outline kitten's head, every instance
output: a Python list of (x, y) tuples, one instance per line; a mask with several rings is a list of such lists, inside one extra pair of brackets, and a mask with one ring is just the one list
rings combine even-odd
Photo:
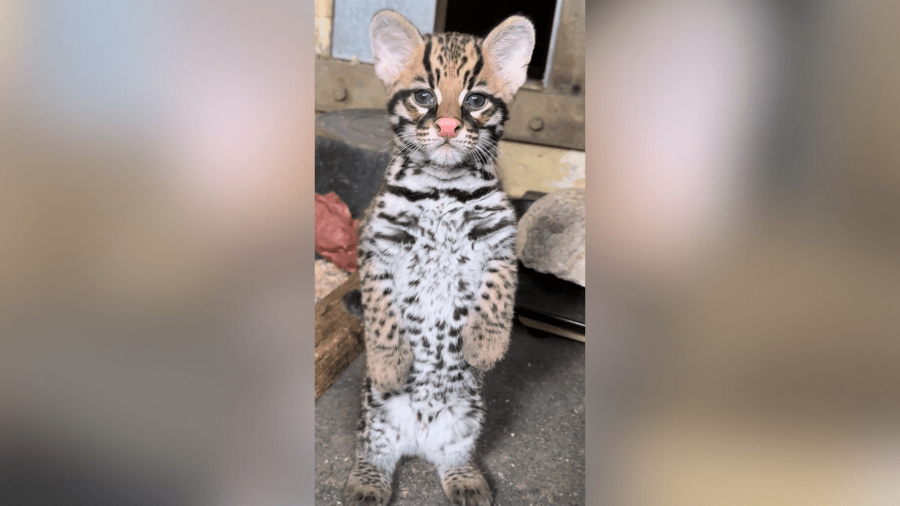
[(520, 16), (511, 16), (495, 28), (484, 40), (470, 35), (452, 33), (421, 35), (409, 21), (395, 12), (384, 10), (376, 14), (371, 23), (370, 32), (376, 74), (384, 83), (389, 96), (388, 110), (394, 130), (406, 149), (419, 151), (437, 165), (450, 167), (473, 161), (484, 161), (495, 156), (497, 142), (502, 134), (502, 127), (508, 116), (507, 104), (524, 82), (534, 46), (534, 27), (528, 19)]

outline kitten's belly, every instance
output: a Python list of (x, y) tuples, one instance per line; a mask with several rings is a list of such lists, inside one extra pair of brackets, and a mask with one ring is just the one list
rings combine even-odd
[(434, 403), (430, 398), (425, 401), (416, 401), (408, 394), (401, 394), (392, 397), (384, 403), (385, 422), (397, 432), (396, 444), (401, 454), (422, 456), (434, 462), (440, 461), (452, 465), (459, 465), (464, 462), (453, 461), (458, 456), (465, 458), (474, 448), (474, 444), (481, 431), (482, 414), (473, 414), (472, 407), (478, 398), (470, 396), (464, 398), (452, 393), (444, 403)]
[(474, 294), (479, 287), (485, 260), (485, 253), (472, 248), (472, 243), (464, 236), (457, 238), (448, 236), (446, 241), (427, 242), (420, 240), (412, 250), (399, 255), (396, 260), (394, 277), (400, 287), (409, 287), (395, 292), (401, 307), (415, 308), (418, 316), (435, 321), (451, 319), (455, 308), (474, 306)]

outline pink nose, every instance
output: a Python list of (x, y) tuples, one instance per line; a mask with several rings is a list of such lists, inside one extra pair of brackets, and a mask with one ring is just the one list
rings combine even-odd
[(437, 119), (436, 123), (440, 127), (440, 131), (439, 135), (442, 137), (454, 137), (457, 135), (456, 130), (460, 124), (459, 121), (453, 118), (445, 117)]

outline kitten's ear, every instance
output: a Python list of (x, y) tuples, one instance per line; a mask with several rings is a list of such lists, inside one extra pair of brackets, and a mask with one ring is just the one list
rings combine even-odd
[(515, 94), (525, 81), (527, 76), (527, 67), (530, 62), (535, 43), (535, 33), (533, 25), (527, 18), (520, 16), (511, 16), (491, 31), (485, 39), (482, 47), (487, 57), (493, 64), (494, 68), (498, 75), (508, 86), (511, 94)]
[(381, 10), (373, 18), (370, 25), (370, 37), (374, 58), (375, 71), (377, 76), (389, 88), (397, 79), (402, 70), (406, 67), (416, 48), (424, 42), (417, 29), (408, 20), (398, 13), (388, 10)]

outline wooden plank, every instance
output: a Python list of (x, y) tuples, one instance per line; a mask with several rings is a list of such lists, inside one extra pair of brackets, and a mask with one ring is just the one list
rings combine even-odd
[(315, 398), (318, 399), (336, 380), (343, 372), (365, 349), (361, 338), (362, 324), (358, 319), (345, 311), (342, 304), (342, 300), (345, 294), (354, 289), (359, 289), (359, 276), (357, 271), (346, 281), (318, 303), (315, 309)]
[(555, 94), (584, 96), (585, 70), (585, 4), (583, 0), (557, 0), (561, 2), (555, 43), (548, 76), (546, 76), (547, 90)]
[(585, 343), (586, 339), (584, 334), (580, 334), (560, 327), (535, 320), (526, 317), (518, 316), (520, 323), (527, 327), (577, 341)]

